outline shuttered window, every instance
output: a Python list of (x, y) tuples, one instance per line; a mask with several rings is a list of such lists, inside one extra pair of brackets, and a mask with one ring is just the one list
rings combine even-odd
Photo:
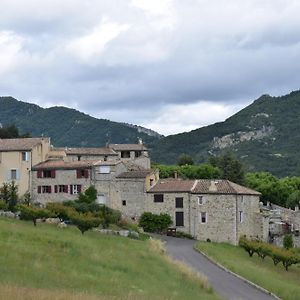
[(176, 197), (175, 200), (175, 207), (178, 208), (183, 208), (183, 197)]
[(176, 212), (176, 226), (184, 226), (184, 213), (182, 212)]

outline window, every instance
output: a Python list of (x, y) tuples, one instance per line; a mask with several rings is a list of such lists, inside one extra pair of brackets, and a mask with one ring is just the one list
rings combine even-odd
[(77, 177), (78, 178), (88, 178), (89, 176), (89, 171), (86, 169), (79, 169), (76, 171)]
[(205, 202), (205, 198), (204, 200), (203, 196), (199, 196), (197, 197), (198, 199), (198, 203), (199, 205), (203, 205)]
[(239, 222), (242, 223), (244, 219), (244, 216), (243, 211), (239, 211)]
[(122, 205), (125, 206), (126, 206), (126, 200), (122, 200)]
[(22, 161), (29, 161), (29, 152), (22, 152)]
[(207, 213), (205, 212), (201, 212), (200, 215), (200, 219), (201, 223), (207, 223)]
[(70, 185), (70, 193), (73, 194), (77, 194), (81, 193), (81, 185)]
[(55, 193), (68, 193), (68, 185), (55, 185), (54, 189)]
[(38, 177), (43, 178), (55, 178), (56, 173), (55, 170), (43, 170), (42, 172), (38, 172)]
[(183, 208), (183, 197), (179, 197), (175, 198), (175, 207), (178, 208)]
[(80, 160), (81, 162), (81, 155), (79, 155), (77, 157), (79, 162)]
[(108, 157), (106, 156), (104, 156), (104, 161), (107, 161)]
[(130, 151), (121, 151), (121, 158), (130, 158)]
[(51, 186), (38, 186), (38, 193), (51, 193)]
[(176, 226), (184, 226), (184, 213), (182, 212), (176, 212)]
[(101, 174), (109, 174), (110, 172), (110, 166), (100, 166), (99, 171)]
[(153, 186), (154, 181), (155, 180), (151, 178), (150, 181), (150, 186)]
[(17, 180), (17, 170), (15, 169), (11, 169), (10, 174), (10, 179), (13, 180)]
[(98, 193), (96, 202), (99, 204), (106, 204), (106, 198), (105, 194), (99, 194)]
[(164, 199), (163, 194), (154, 194), (154, 202), (162, 202), (164, 201), (163, 197)]
[(142, 152), (140, 151), (135, 151), (135, 156), (136, 158), (141, 156)]

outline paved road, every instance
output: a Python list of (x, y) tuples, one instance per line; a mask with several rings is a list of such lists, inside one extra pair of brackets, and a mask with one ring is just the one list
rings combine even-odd
[(214, 290), (223, 297), (227, 299), (233, 300), (274, 300), (275, 298), (259, 290), (238, 278), (228, 273), (211, 262), (200, 253), (194, 250), (193, 247), (195, 241), (191, 240), (168, 237), (162, 237), (166, 242), (166, 246), (167, 250), (174, 259), (183, 261), (185, 263), (206, 276)]

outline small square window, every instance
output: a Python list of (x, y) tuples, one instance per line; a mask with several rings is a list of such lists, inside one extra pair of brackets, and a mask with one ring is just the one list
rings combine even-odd
[(244, 216), (243, 211), (239, 211), (239, 222), (242, 223), (244, 219)]
[(178, 208), (183, 208), (183, 197), (177, 197), (179, 198), (175, 198), (175, 207)]
[(164, 199), (163, 195), (164, 196), (163, 194), (155, 194), (154, 197), (154, 202), (158, 203), (159, 202), (163, 202), (164, 201), (163, 197)]
[(29, 153), (27, 152), (22, 152), (22, 161), (28, 161), (29, 159)]
[(125, 206), (126, 206), (127, 202), (126, 204), (126, 200), (122, 200), (122, 205)]
[(10, 177), (11, 180), (16, 180), (17, 178), (17, 170), (15, 169), (11, 169), (11, 177), (10, 175), (11, 179)]

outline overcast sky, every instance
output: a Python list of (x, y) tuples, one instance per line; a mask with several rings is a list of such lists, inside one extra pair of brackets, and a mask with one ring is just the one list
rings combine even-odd
[(294, 0), (107, 0), (0, 0), (0, 95), (10, 95), (20, 100), (39, 104), (44, 107), (62, 105), (78, 109), (96, 117), (142, 125), (166, 135), (190, 130), (225, 119), (250, 103), (262, 94), (281, 95), (300, 88), (300, 1)]

